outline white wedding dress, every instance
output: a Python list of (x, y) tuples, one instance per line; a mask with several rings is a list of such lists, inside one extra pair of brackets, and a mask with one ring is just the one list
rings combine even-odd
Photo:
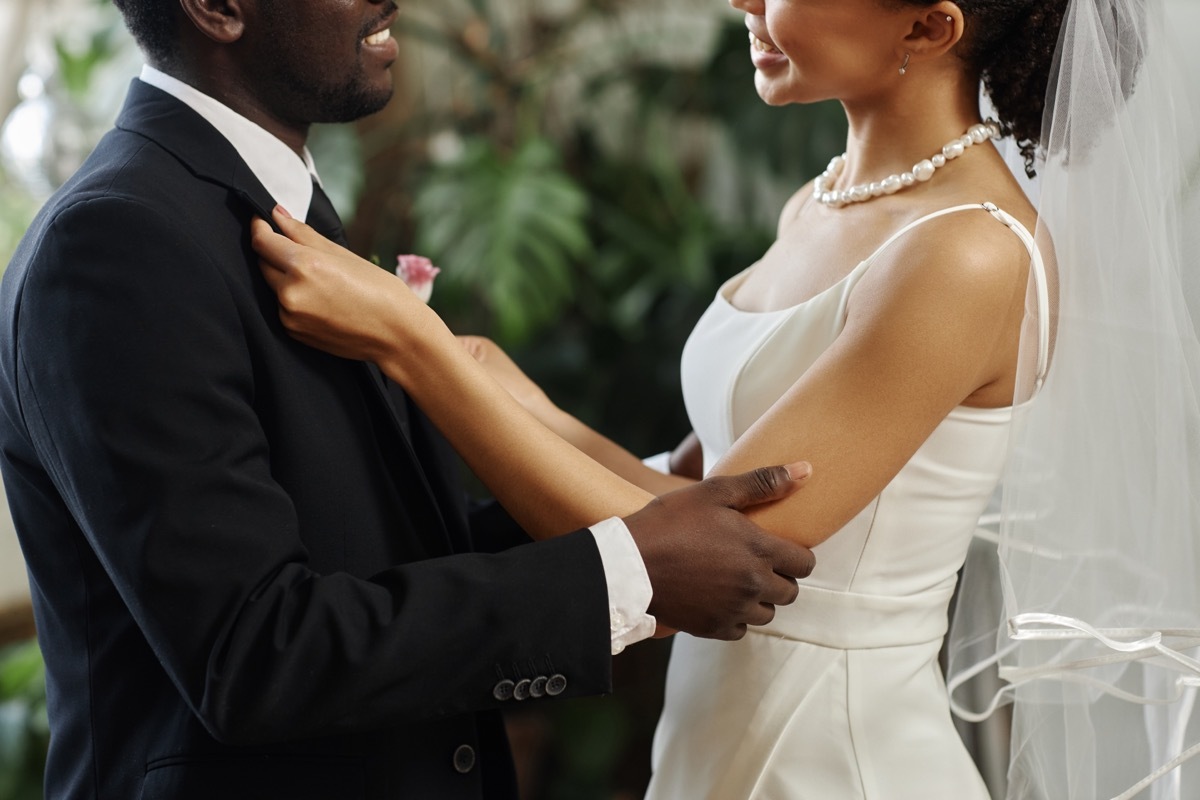
[[(677, 635), (668, 672), (665, 706), (655, 738), (649, 800), (982, 800), (988, 792), (952, 725), (944, 682), (936, 659), (947, 627), (947, 609), (976, 524), (997, 484), (1006, 455), (1014, 410), (958, 407), (947, 416), (878, 497), (832, 538), (816, 548), (817, 566), (793, 605), (779, 609), (774, 621), (731, 644)], [(830, 345), (844, 327), (848, 297), (880, 252), (930, 218), (952, 213), (990, 213), (1024, 240), (1039, 274), (1045, 272), (1032, 237), (1015, 219), (992, 206), (976, 205), (944, 210), (907, 226), (832, 287), (798, 306), (757, 314), (736, 309), (726, 299), (746, 273), (727, 281), (696, 327), (683, 353), (682, 375), (687, 411), (703, 447), (706, 472), (796, 381)], [(1041, 376), (1046, 368), (1044, 350), (1037, 365)]]

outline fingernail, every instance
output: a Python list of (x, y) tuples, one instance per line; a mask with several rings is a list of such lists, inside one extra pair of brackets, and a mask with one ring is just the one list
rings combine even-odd
[(275, 212), (284, 217), (289, 219), (293, 219), (292, 215), (281, 205), (276, 205)]
[(812, 465), (807, 462), (797, 462), (787, 466), (786, 469), (791, 480), (796, 481), (809, 477), (812, 472)]

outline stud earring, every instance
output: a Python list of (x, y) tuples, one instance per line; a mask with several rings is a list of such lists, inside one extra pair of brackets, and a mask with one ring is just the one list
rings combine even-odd
[(903, 64), (899, 70), (899, 74), (902, 76), (906, 75), (908, 66), (910, 62), (911, 55), (906, 52)]

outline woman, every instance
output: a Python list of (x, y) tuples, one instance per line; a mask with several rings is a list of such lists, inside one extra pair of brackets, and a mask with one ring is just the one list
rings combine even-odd
[[(795, 604), (738, 643), (716, 643), (681, 636), (672, 653), (665, 707), (654, 747), (652, 798), (987, 798), (987, 791), (954, 731), (936, 658), (946, 626), (946, 609), (973, 530), (1001, 475), (1015, 418), (1040, 389), (1049, 368), (1055, 283), (1048, 247), (1035, 244), (1036, 213), (991, 139), (1006, 133), (1021, 143), (1030, 172), (1066, 0), (1032, 4), (1023, 0), (730, 0), (746, 16), (758, 92), (771, 105), (838, 98), (851, 123), (846, 155), (786, 204), (775, 244), (759, 263), (724, 284), (682, 355), (685, 399), (702, 451), (704, 474), (807, 459), (815, 469), (805, 492), (755, 512), (755, 520), (774, 533), (818, 548), (818, 566)], [(259, 225), (255, 240), (287, 326), (299, 339), (347, 357), (374, 360), (424, 407), (512, 514), (533, 533), (551, 534), (635, 508), (645, 492), (663, 493), (689, 479), (659, 474), (556, 408), (496, 348), (476, 339), (459, 348), (438, 319), (394, 279), (281, 216), (276, 223), (293, 242)], [(981, 79), (999, 113), (1000, 123), (982, 123), (977, 104)]]

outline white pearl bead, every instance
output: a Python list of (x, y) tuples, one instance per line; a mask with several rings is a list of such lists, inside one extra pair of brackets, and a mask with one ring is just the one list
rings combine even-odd
[(974, 145), (974, 141), (970, 135), (964, 135), (958, 140), (962, 143), (964, 148), (968, 148)]
[(822, 204), (830, 204), (834, 201), (835, 195), (830, 192), (825, 192), (820, 195), (819, 199)]
[(933, 156), (930, 160), (935, 168), (940, 168), (946, 165), (947, 158), (942, 154), (938, 154)]
[(873, 182), (869, 184), (869, 190), (872, 197), (877, 197), (883, 195), (883, 187), (881, 182)]
[(916, 176), (911, 172), (906, 172), (898, 176), (903, 187), (910, 187), (916, 183)]
[(891, 175), (882, 181), (883, 192), (889, 195), (894, 194), (899, 191), (904, 186), (901, 175)]
[(869, 187), (862, 185), (857, 185), (849, 189), (850, 199), (855, 202), (861, 202), (869, 199), (870, 195)]
[(933, 176), (936, 169), (932, 160), (926, 159), (914, 166), (913, 170), (913, 174), (916, 180), (922, 182), (930, 180)]
[(943, 156), (948, 160), (953, 160), (963, 155), (965, 149), (960, 141), (955, 140), (955, 141), (948, 144), (943, 148)]
[(980, 124), (975, 124), (969, 130), (969, 136), (975, 144), (981, 144), (988, 140), (989, 136), (989, 132), (987, 126)]

